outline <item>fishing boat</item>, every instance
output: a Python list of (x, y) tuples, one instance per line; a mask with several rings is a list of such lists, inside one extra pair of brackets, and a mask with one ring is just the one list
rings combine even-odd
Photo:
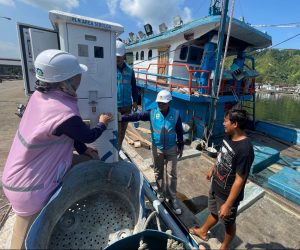
[[(126, 40), (128, 60), (132, 60), (138, 87), (141, 95), (141, 105), (143, 110), (154, 108), (157, 92), (164, 88), (170, 90), (173, 97), (172, 105), (179, 110), (185, 129), (185, 140), (187, 144), (182, 160), (178, 164), (178, 196), (184, 214), (178, 216), (174, 214), (167, 203), (158, 202), (154, 186), (150, 185), (154, 182), (149, 149), (134, 149), (125, 142), (119, 156), (126, 162), (114, 162), (106, 163), (95, 161), (79, 164), (67, 175), (61, 187), (42, 211), (30, 229), (26, 242), (27, 248), (68, 248), (147, 249), (173, 249), (189, 249), (199, 246), (210, 249), (218, 248), (222, 239), (222, 228), (218, 223), (210, 232), (211, 238), (207, 243), (199, 241), (187, 232), (189, 227), (195, 224), (201, 225), (207, 214), (207, 195), (209, 186), (204, 177), (208, 169), (213, 163), (215, 154), (224, 133), (222, 124), (225, 112), (234, 106), (247, 109), (251, 117), (248, 133), (254, 143), (255, 153), (255, 161), (251, 169), (250, 181), (246, 185), (245, 201), (240, 206), (238, 222), (238, 235), (232, 243), (232, 248), (298, 248), (300, 243), (297, 237), (300, 223), (299, 208), (300, 199), (299, 188), (300, 130), (255, 120), (255, 80), (258, 74), (252, 52), (269, 46), (273, 43), (270, 36), (252, 27), (243, 21), (227, 16), (228, 0), (225, 0), (222, 9), (218, 0), (213, 0), (209, 9), (209, 16), (184, 24), (179, 16), (174, 19), (174, 28), (168, 29), (165, 24), (160, 24), (160, 34), (154, 34), (150, 24), (145, 26), (145, 32), (138, 32), (138, 37), (131, 33), (130, 39)], [(74, 20), (86, 26), (102, 23), (98, 20), (90, 20), (77, 16)], [(230, 56), (232, 60), (228, 68), (221, 60)], [(89, 94), (92, 101), (96, 102), (97, 96)]]
[[(208, 16), (184, 24), (179, 16), (175, 16), (172, 28), (168, 29), (164, 23), (159, 26), (159, 33), (154, 34), (152, 26), (148, 24), (144, 26), (145, 32), (138, 31), (138, 36), (131, 32), (129, 38), (124, 41), (127, 45), (127, 57), (132, 63), (141, 97), (142, 110), (148, 110), (156, 107), (155, 99), (158, 92), (163, 89), (168, 89), (173, 97), (172, 106), (179, 111), (184, 124), (185, 132), (184, 137), (187, 144), (202, 150), (203, 155), (212, 155), (211, 151), (218, 147), (224, 134), (223, 121), (225, 112), (234, 107), (246, 109), (251, 119), (247, 132), (253, 143), (255, 152), (255, 159), (251, 169), (250, 181), (246, 186), (246, 195), (249, 199), (248, 210), (242, 213), (246, 209), (241, 207), (241, 214), (246, 214), (255, 221), (252, 226), (260, 225), (268, 227), (279, 226), (269, 222), (271, 215), (266, 210), (275, 210), (273, 204), (274, 200), (291, 208), (296, 214), (297, 222), (290, 228), (299, 227), (300, 183), (299, 161), (300, 157), (300, 128), (294, 128), (257, 120), (255, 116), (255, 81), (259, 73), (256, 69), (254, 51), (268, 48), (272, 43), (272, 39), (269, 35), (258, 30), (242, 20), (227, 16), (228, 1), (224, 1), (222, 9), (219, 1), (212, 1)], [(185, 213), (190, 216), (179, 216), (180, 222), (187, 228), (193, 223), (200, 225), (207, 214), (206, 207), (208, 186), (203, 177), (208, 169), (205, 160), (201, 161), (196, 153), (195, 157), (178, 163), (178, 192), (186, 208)], [(148, 160), (151, 167), (151, 155), (143, 150), (139, 150), (142, 158), (138, 159), (127, 147), (129, 153), (139, 166)], [(271, 244), (259, 245), (265, 248), (297, 247), (300, 241), (288, 242), (281, 238), (281, 245)], [(249, 242), (258, 240), (250, 237), (246, 229), (240, 243), (236, 241), (232, 244), (239, 248), (247, 248)], [(280, 227), (284, 232), (289, 226), (283, 222)], [(264, 213), (258, 211), (260, 206), (265, 206)], [(291, 225), (289, 213), (286, 220)], [(215, 234), (220, 236), (220, 232), (215, 228)], [(196, 220), (190, 220), (194, 215)], [(269, 238), (261, 232), (264, 237)], [(224, 63), (226, 58), (228, 62)]]

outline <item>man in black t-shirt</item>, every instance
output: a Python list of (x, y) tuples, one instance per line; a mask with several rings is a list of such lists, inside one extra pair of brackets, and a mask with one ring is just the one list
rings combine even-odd
[(230, 110), (225, 115), (223, 123), (226, 135), (223, 140), (222, 146), (218, 156), (216, 164), (211, 168), (207, 175), (207, 180), (212, 181), (208, 199), (208, 206), (210, 213), (201, 228), (196, 227), (190, 228), (190, 233), (199, 237), (203, 240), (207, 240), (207, 232), (217, 223), (219, 218), (223, 220), (225, 227), (225, 235), (220, 249), (228, 249), (230, 243), (234, 237), (236, 232), (236, 222), (235, 224), (238, 206), (244, 195), (244, 189), (254, 158), (254, 151), (250, 140), (244, 131), (248, 120), (246, 111), (242, 110)]

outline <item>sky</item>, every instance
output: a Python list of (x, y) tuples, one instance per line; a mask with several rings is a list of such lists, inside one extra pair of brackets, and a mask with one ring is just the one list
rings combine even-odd
[[(120, 38), (127, 39), (129, 31), (136, 33), (140, 30), (144, 31), (143, 24), (150, 23), (156, 33), (160, 24), (165, 22), (168, 27), (172, 27), (172, 17), (180, 15), (184, 23), (196, 19), (207, 16), (210, 0), (0, 0), (0, 58), (20, 58), (20, 52), (16, 26), (17, 22), (53, 29), (48, 17), (48, 10), (60, 10), (84, 16), (91, 17), (113, 22), (118, 23), (124, 26), (124, 32)], [(281, 28), (275, 27), (260, 27), (259, 29), (272, 36), (274, 46), (285, 40), (295, 36), (295, 38), (274, 47), (280, 49), (300, 49), (300, 0), (235, 0), (234, 11), (234, 17), (239, 18), (244, 17), (245, 21), (253, 25), (268, 25), (298, 23), (298, 27)], [(230, 0), (228, 15), (230, 12), (233, 0)], [(5, 17), (12, 18), (8, 21)]]

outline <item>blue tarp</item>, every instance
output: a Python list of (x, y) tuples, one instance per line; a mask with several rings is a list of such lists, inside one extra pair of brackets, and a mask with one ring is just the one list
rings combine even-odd
[(300, 172), (297, 171), (288, 167), (285, 167), (277, 173), (272, 176), (268, 178), (268, 186), (275, 192), (296, 203), (300, 206)]

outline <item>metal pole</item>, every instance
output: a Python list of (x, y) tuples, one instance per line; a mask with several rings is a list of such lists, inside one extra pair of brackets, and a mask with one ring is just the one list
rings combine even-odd
[(173, 235), (179, 238), (185, 242), (188, 242), (187, 236), (185, 235), (168, 212), (161, 203), (151, 189), (151, 188), (148, 183), (144, 180), (144, 183), (143, 188), (148, 199), (152, 202), (153, 206), (158, 213), (161, 219), (163, 220), (167, 227), (171, 229)]
[(220, 28), (218, 40), (218, 44), (216, 61), (216, 65), (215, 74), (213, 80), (213, 90), (214, 92), (219, 78), (220, 70), (220, 64), (222, 53), (224, 37), (225, 32), (225, 28), (227, 16), (228, 6), (229, 0), (224, 0), (224, 6), (222, 12)]
[(218, 40), (218, 44), (216, 61), (215, 72), (212, 85), (212, 98), (210, 107), (209, 128), (209, 138), (211, 135), (213, 130), (212, 126), (216, 110), (214, 110), (217, 102), (216, 98), (216, 94), (215, 92), (217, 85), (219, 77), (220, 71), (220, 64), (222, 53), (223, 45), (225, 30), (227, 15), (229, 0), (224, 0), (223, 4), (221, 20), (220, 21), (220, 26)]

